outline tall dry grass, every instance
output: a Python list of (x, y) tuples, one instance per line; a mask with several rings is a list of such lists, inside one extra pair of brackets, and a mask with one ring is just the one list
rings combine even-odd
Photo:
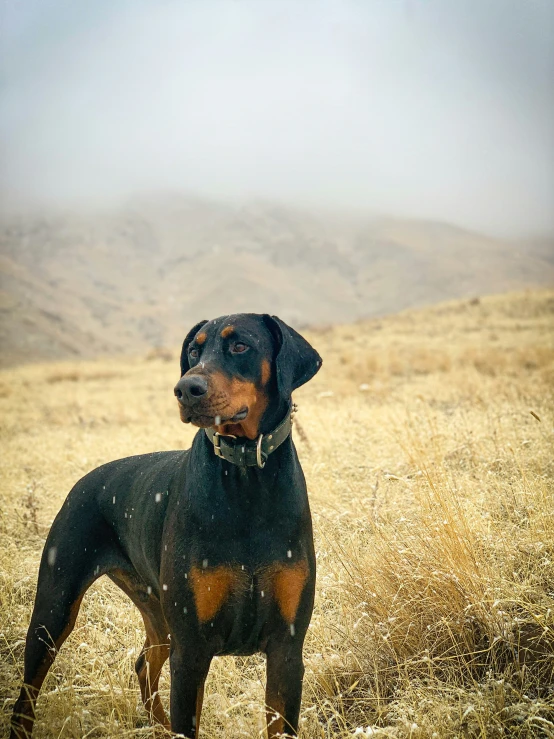
[[(554, 292), (542, 291), (453, 304), (314, 333), (310, 337), (325, 359), (324, 369), (298, 396), (303, 436), (296, 435), (311, 494), (319, 567), (316, 608), (306, 644), (306, 677), (301, 725), (303, 737), (554, 737), (554, 497), (553, 482)], [(5, 730), (21, 676), (24, 635), (30, 615), (40, 551), (48, 526), (73, 482), (92, 467), (115, 457), (158, 449), (181, 448), (189, 445), (192, 431), (180, 425), (171, 392), (178, 370), (163, 355), (140, 360), (69, 363), (20, 368), (0, 374), (3, 455), (0, 524), (0, 694), (4, 699), (0, 721)], [(141, 619), (126, 597), (104, 578), (93, 587), (85, 599), (75, 631), (61, 651), (43, 689), (38, 708), (37, 737), (152, 737), (140, 700), (133, 665), (143, 640)], [(215, 659), (207, 687), (201, 734), (206, 737), (262, 737), (264, 663), (262, 657)], [(167, 705), (167, 675), (161, 688)]]

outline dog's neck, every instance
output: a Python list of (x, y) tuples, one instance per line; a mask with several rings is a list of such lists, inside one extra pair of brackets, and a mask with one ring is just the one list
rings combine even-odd
[(286, 411), (283, 418), (265, 433), (260, 433), (255, 440), (242, 438), (220, 432), (217, 427), (205, 429), (205, 434), (212, 445), (214, 453), (217, 457), (240, 467), (256, 467), (263, 469), (270, 456), (275, 453), (290, 436), (292, 428), (292, 416), (295, 406)]

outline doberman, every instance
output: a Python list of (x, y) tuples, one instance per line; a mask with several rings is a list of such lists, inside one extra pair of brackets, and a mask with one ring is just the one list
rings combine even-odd
[[(267, 660), (266, 711), (269, 738), (297, 734), (304, 668), (302, 657), (303, 643), (312, 613), (316, 574), (311, 518), (303, 472), (291, 436), (292, 392), (316, 375), (322, 359), (303, 337), (275, 316), (263, 314), (238, 314), (198, 323), (185, 338), (181, 355), (181, 377), (175, 388), (181, 420), (200, 427), (189, 450), (145, 454), (111, 462), (90, 472), (74, 486), (52, 525), (41, 559), (36, 597), (25, 648), (24, 682), (12, 716), (12, 739), (27, 737), (32, 733), (37, 695), (59, 648), (72, 631), (84, 593), (104, 573), (125, 592), (142, 613), (147, 638), (136, 665), (143, 702), (152, 720), (185, 737), (198, 736), (204, 684), (213, 656), (265, 653)], [(158, 693), (159, 672), (170, 657), (170, 723), (166, 718)]]

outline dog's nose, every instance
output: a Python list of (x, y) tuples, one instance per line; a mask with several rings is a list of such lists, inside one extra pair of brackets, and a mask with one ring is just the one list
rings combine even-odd
[(189, 376), (185, 375), (179, 381), (175, 387), (174, 390), (175, 395), (179, 400), (186, 399), (189, 404), (193, 404), (200, 400), (208, 392), (208, 384), (206, 379), (200, 375), (193, 375)]

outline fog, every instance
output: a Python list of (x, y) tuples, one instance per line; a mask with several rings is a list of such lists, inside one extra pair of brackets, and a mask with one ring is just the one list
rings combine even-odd
[(175, 190), (223, 199), (272, 198), (303, 206), (435, 218), (502, 235), (525, 235), (554, 230), (554, 4), (549, 0), (125, 0), (16, 0), (1, 3), (1, 152), (0, 193), (6, 206), (44, 202), (64, 206), (115, 202), (133, 193)]

